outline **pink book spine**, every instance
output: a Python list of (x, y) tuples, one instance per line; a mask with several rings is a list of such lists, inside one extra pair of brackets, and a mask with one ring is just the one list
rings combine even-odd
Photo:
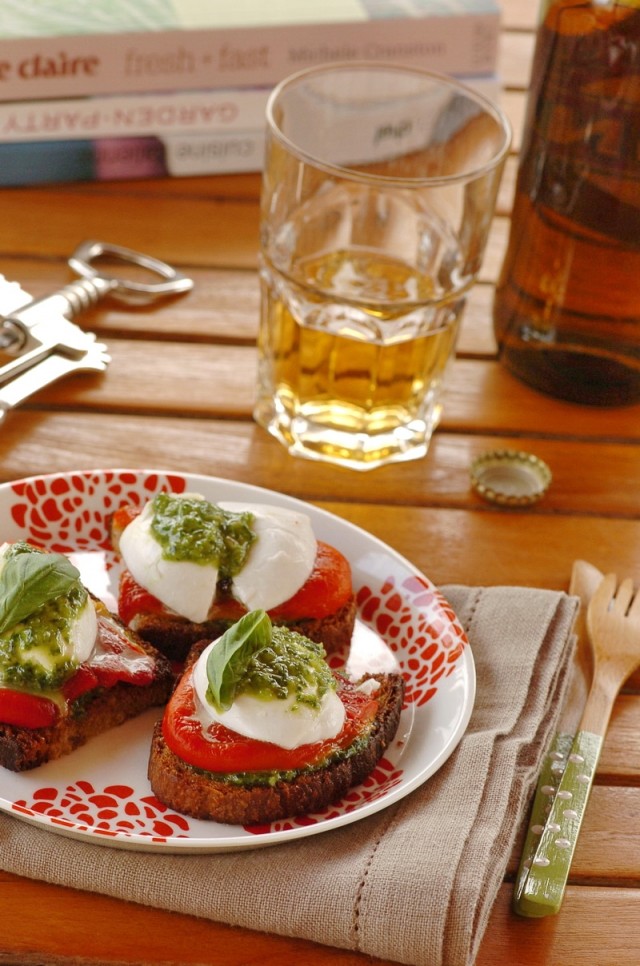
[(282, 26), (167, 31), (0, 40), (0, 101), (5, 101), (112, 93), (261, 86), (273, 85), (292, 72), (317, 63), (366, 59), (419, 65), (437, 71), (459, 74), (491, 74), (496, 67), (500, 14), (488, 12), (427, 16)]

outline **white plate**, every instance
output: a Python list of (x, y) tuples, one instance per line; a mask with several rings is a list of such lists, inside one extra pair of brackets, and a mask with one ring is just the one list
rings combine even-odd
[(3, 541), (23, 539), (72, 556), (89, 588), (114, 609), (119, 565), (109, 549), (107, 534), (108, 515), (124, 502), (142, 503), (161, 489), (198, 492), (213, 502), (225, 500), (269, 503), (308, 512), (317, 537), (339, 548), (350, 561), (358, 602), (358, 626), (351, 655), (339, 655), (331, 663), (399, 664), (408, 688), (397, 736), (371, 776), (339, 803), (317, 814), (252, 828), (195, 820), (167, 809), (154, 797), (145, 775), (152, 724), (162, 711), (151, 711), (102, 735), (65, 757), (25, 773), (1, 772), (0, 810), (58, 833), (114, 847), (182, 853), (209, 853), (267, 846), (329, 830), (367, 817), (408, 795), (440, 768), (462, 738), (471, 714), (475, 692), (475, 671), (470, 647), (455, 613), (430, 581), (401, 556), (368, 533), (324, 511), (273, 491), (214, 478), (160, 471), (115, 469), (53, 474), (0, 485), (0, 520)]

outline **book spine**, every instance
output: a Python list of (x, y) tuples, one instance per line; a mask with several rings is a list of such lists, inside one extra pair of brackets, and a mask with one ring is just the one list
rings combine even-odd
[[(256, 130), (264, 125), (266, 105), (272, 88), (196, 91), (121, 96), (114, 95), (0, 103), (0, 144), (12, 142), (90, 140), (98, 138), (118, 138), (154, 136), (161, 137), (172, 135)], [(500, 85), (497, 75), (457, 78), (494, 100), (499, 99)]]
[[(236, 173), (259, 172), (263, 166), (265, 142), (265, 124), (260, 120), (254, 125), (232, 130), (166, 131), (160, 136), (129, 133), (125, 136), (100, 136), (62, 139), (13, 141), (0, 142), (0, 186), (16, 186), (83, 181), (103, 181), (144, 178), (181, 177)], [(497, 102), (500, 95), (500, 82), (497, 76), (460, 78), (469, 86)], [(338, 149), (348, 153), (355, 138), (360, 149), (370, 131), (354, 129), (336, 131)]]
[(164, 137), (137, 137), (84, 139), (36, 142), (13, 142), (0, 144), (0, 186), (23, 187), (29, 185), (86, 181), (112, 181), (147, 178), (180, 177), (229, 173), (259, 172), (263, 165), (265, 135), (262, 129), (236, 132), (213, 132), (209, 134), (171, 135)]
[(260, 172), (263, 167), (265, 147), (265, 134), (264, 127), (255, 130), (189, 135), (172, 135), (163, 139), (165, 155), (166, 174), (171, 177), (183, 177), (227, 173)]
[(324, 62), (370, 60), (428, 66), (431, 70), (459, 74), (491, 74), (496, 68), (500, 16), (498, 11), (359, 20), (355, 22), (294, 24), (283, 26), (248, 27), (14, 39), (0, 39), (0, 101), (32, 100), (98, 94), (143, 93), (156, 91), (271, 86), (296, 70)]
[(159, 136), (169, 133), (233, 131), (257, 128), (264, 123), (266, 103), (271, 89), (242, 89), (232, 90), (193, 91), (121, 96), (103, 96), (0, 103), (0, 143), (29, 141), (86, 140), (98, 137)]

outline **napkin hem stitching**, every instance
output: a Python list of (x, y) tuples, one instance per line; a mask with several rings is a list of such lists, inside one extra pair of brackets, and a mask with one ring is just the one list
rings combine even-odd
[(355, 951), (361, 952), (360, 939), (360, 928), (361, 914), (364, 891), (367, 883), (367, 879), (379, 847), (385, 834), (394, 820), (395, 814), (395, 810), (390, 808), (387, 820), (382, 827), (372, 847), (368, 858), (365, 864), (355, 895), (352, 920), (353, 947)]
[(472, 635), (471, 630), (478, 608), (483, 589), (478, 587), (472, 599), (467, 605), (467, 611), (464, 622), (465, 627), (465, 631), (469, 639)]

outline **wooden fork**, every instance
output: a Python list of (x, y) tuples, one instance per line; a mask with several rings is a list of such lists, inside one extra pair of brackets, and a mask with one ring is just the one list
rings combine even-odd
[(594, 669), (592, 683), (578, 731), (574, 739), (562, 778), (557, 787), (547, 786), (549, 798), (548, 815), (518, 903), (518, 913), (530, 917), (543, 917), (558, 912), (562, 903), (570, 868), (606, 731), (617, 695), (630, 674), (640, 666), (640, 593), (635, 595), (632, 579), (624, 579), (617, 588), (617, 578), (613, 573), (604, 578), (591, 598), (587, 612), (587, 629), (592, 648)]

